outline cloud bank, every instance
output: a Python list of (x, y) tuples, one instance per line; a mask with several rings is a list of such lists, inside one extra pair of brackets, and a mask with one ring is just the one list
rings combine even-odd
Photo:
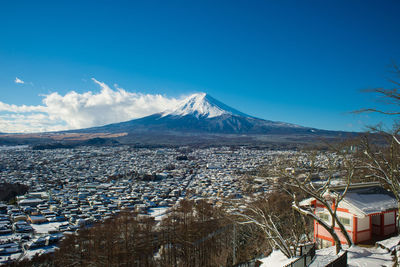
[(0, 132), (37, 132), (54, 131), (84, 128), (125, 121), (146, 116), (155, 113), (173, 109), (177, 106), (181, 99), (168, 97), (158, 94), (146, 94), (129, 92), (121, 88), (116, 87), (112, 89), (106, 84), (93, 78), (91, 79), (101, 88), (100, 92), (92, 92), (78, 93), (72, 90), (63, 96), (56, 92), (43, 96), (42, 105), (31, 106), (6, 104), (0, 101)]

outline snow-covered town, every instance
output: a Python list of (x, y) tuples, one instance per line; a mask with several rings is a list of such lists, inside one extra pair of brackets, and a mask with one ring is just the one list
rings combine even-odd
[[(0, 203), (0, 263), (4, 264), (33, 258), (34, 256), (54, 253), (65, 236), (74, 235), (82, 228), (89, 228), (93, 225), (114, 217), (125, 211), (135, 211), (143, 216), (154, 217), (156, 222), (160, 222), (166, 215), (184, 199), (197, 200), (203, 199), (216, 206), (228, 200), (232, 203), (243, 203), (277, 190), (277, 177), (261, 177), (263, 172), (277, 169), (281, 162), (295, 157), (297, 164), (283, 170), (289, 175), (293, 175), (302, 170), (310, 167), (310, 159), (303, 153), (292, 151), (278, 151), (241, 147), (217, 147), (197, 148), (189, 147), (167, 148), (137, 148), (129, 146), (87, 146), (70, 149), (54, 149), (36, 150), (27, 146), (1, 147), (0, 161), (1, 183), (18, 183), (30, 189), (24, 194), (18, 196), (10, 202)], [(395, 219), (397, 215), (397, 201), (376, 183), (358, 183), (347, 189), (347, 193), (338, 210), (339, 218), (344, 224), (355, 245), (347, 249), (348, 266), (364, 266), (363, 262), (369, 262), (369, 266), (392, 266), (393, 258), (391, 252), (396, 250), (399, 237), (393, 237), (387, 241), (397, 230)], [(324, 266), (338, 259), (340, 254), (336, 254), (333, 246), (335, 242), (319, 221), (314, 221), (313, 239), (320, 249), (315, 252), (310, 266)], [(286, 266), (302, 257), (289, 258), (278, 249), (258, 262), (264, 266)], [(315, 213), (329, 223), (329, 212), (312, 197), (299, 202), (299, 206), (316, 207)], [(331, 181), (331, 194), (341, 193), (345, 183), (342, 172), (336, 172)], [(321, 154), (315, 157), (315, 163), (327, 167), (332, 160), (341, 165), (341, 159), (334, 153)], [(327, 171), (320, 171), (319, 177), (313, 177), (313, 184), (317, 185), (322, 182)], [(377, 247), (371, 246), (373, 238), (380, 237)], [(346, 245), (345, 236), (339, 235), (340, 242)], [(357, 244), (369, 244), (366, 248)], [(304, 177), (303, 173), (296, 177)]]
[[(15, 204), (2, 203), (0, 207), (0, 222), (1, 262), (32, 257), (36, 254), (53, 252), (56, 243), (66, 235), (74, 233), (80, 226), (87, 226), (116, 215), (122, 210), (135, 210), (155, 217), (159, 220), (168, 210), (183, 198), (197, 199), (206, 198), (213, 201), (223, 198), (242, 198), (242, 185), (239, 178), (241, 172), (254, 170), (261, 164), (273, 156), (276, 152), (242, 148), (232, 149), (227, 147), (217, 148), (191, 149), (184, 147), (178, 149), (172, 148), (132, 148), (127, 146), (113, 147), (86, 147), (71, 149), (33, 150), (27, 146), (2, 148), (0, 156), (1, 182), (19, 183), (29, 186), (29, 191), (25, 195), (17, 197)], [(268, 184), (256, 187), (259, 192), (268, 191)]]
[[(86, 146), (69, 149), (51, 149), (37, 150), (27, 146), (1, 147), (0, 162), (1, 182), (25, 185), (29, 189), (26, 193), (0, 205), (0, 263), (4, 264), (33, 258), (34, 256), (54, 253), (65, 236), (76, 235), (81, 228), (89, 228), (93, 225), (115, 217), (123, 211), (134, 211), (142, 216), (153, 217), (158, 223), (184, 199), (197, 201), (202, 199), (218, 207), (222, 202), (244, 203), (278, 190), (279, 179), (270, 175), (281, 163), (296, 157), (296, 165), (283, 169), (286, 174), (304, 178), (304, 173), (297, 175), (303, 169), (310, 168), (310, 159), (304, 153), (292, 151), (279, 151), (242, 147), (216, 147), (198, 148), (188, 147), (166, 148), (138, 148), (130, 146)], [(366, 262), (371, 266), (393, 266), (393, 253), (397, 248), (399, 237), (391, 237), (396, 232), (397, 202), (390, 194), (376, 183), (356, 183), (347, 189), (347, 193), (338, 209), (338, 215), (351, 237), (353, 245), (346, 250), (347, 263), (351, 266), (362, 266)], [(335, 253), (334, 241), (329, 233), (322, 227), (323, 221), (314, 221), (312, 238), (319, 249), (313, 255), (311, 266), (325, 266), (338, 259), (341, 254)], [(261, 266), (288, 266), (303, 257), (296, 256), (289, 258), (277, 249), (266, 257), (258, 259)], [(329, 213), (315, 198), (306, 198), (298, 204), (302, 207), (316, 207), (314, 213), (329, 223)], [(340, 165), (342, 161), (336, 153), (320, 153), (314, 158), (315, 164), (327, 167), (332, 160)], [(330, 182), (333, 196), (343, 191), (345, 180), (342, 172), (337, 171)], [(322, 184), (328, 173), (320, 170), (319, 176), (312, 179), (314, 185)], [(340, 242), (346, 245), (346, 237), (339, 235)], [(375, 248), (373, 238), (378, 238)]]

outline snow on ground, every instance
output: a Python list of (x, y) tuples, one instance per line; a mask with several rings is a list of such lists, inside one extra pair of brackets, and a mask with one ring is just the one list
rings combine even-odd
[(399, 246), (400, 240), (400, 236), (397, 236), (384, 240), (376, 242), (376, 244), (380, 245), (390, 250), (393, 250), (398, 244)]
[(154, 217), (156, 221), (161, 221), (164, 216), (168, 213), (168, 207), (154, 207), (156, 208), (151, 208), (148, 210), (148, 214), (153, 217)]
[(31, 224), (32, 228), (34, 229), (36, 233), (41, 234), (47, 234), (50, 232), (48, 231), (57, 230), (60, 225), (65, 224), (67, 223), (65, 222), (49, 222), (51, 223), (35, 224)]
[[(374, 247), (368, 248), (364, 247), (354, 246), (347, 248), (344, 245), (344, 249), (347, 249), (348, 252), (348, 267), (379, 267), (386, 266), (391, 267), (393, 264), (393, 260), (391, 254), (385, 249)], [(323, 249), (316, 251), (316, 256), (310, 267), (323, 267), (338, 257), (335, 252), (335, 247), (331, 247)]]
[(333, 246), (328, 248), (317, 250), (316, 251), (316, 255), (313, 262), (310, 265), (310, 267), (324, 267), (328, 264), (333, 261), (340, 256), (336, 254), (336, 247)]
[[(347, 250), (348, 264), (349, 267), (389, 267), (393, 266), (393, 259), (390, 252), (384, 248), (376, 247), (368, 247), (353, 246), (349, 248), (347, 246), (343, 246), (343, 250)], [(313, 262), (308, 267), (324, 267), (340, 256), (336, 254), (336, 249), (333, 245), (332, 247), (327, 248), (316, 251), (316, 256)], [(260, 260), (262, 263), (261, 267), (273, 266), (278, 267), (284, 266), (295, 260), (295, 258), (289, 259), (279, 250), (274, 250), (269, 256)], [(395, 246), (400, 239), (400, 236), (395, 238), (391, 238), (378, 243), (384, 242), (385, 244)], [(344, 251), (340, 252), (344, 254)]]
[(274, 250), (270, 255), (265, 258), (259, 260), (262, 262), (262, 263), (260, 267), (268, 267), (272, 266), (277, 267), (284, 266), (295, 260), (294, 258), (289, 259), (279, 250)]
[(30, 250), (26, 250), (24, 255), (23, 258), (24, 259), (30, 259), (34, 257), (36, 255), (41, 255), (49, 253), (54, 253), (57, 246), (55, 245), (51, 245), (49, 246), (43, 247), (36, 249)]
[(363, 266), (367, 267), (382, 266), (386, 266), (391, 267), (393, 264), (393, 259), (391, 255), (387, 250), (380, 248), (373, 247), (371, 248), (366, 248), (357, 246), (353, 246), (348, 249), (348, 267), (359, 267)]

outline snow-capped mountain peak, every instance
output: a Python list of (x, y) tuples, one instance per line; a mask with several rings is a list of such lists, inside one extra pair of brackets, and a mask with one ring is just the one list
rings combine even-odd
[[(210, 96), (204, 93), (197, 93), (187, 97), (177, 104), (174, 109), (160, 113), (156, 113), (145, 117), (124, 122), (107, 125), (84, 130), (88, 132), (96, 132), (127, 133), (133, 136), (144, 136), (145, 139), (148, 133), (156, 137), (164, 134), (170, 138), (174, 139), (174, 135), (178, 136), (182, 133), (187, 134), (197, 134), (201, 133), (218, 134), (228, 134), (255, 135), (255, 134), (280, 136), (281, 135), (320, 135), (324, 131), (281, 122), (266, 120), (247, 115), (226, 105)], [(332, 133), (326, 132), (329, 136)], [(242, 138), (251, 138), (246, 136)]]
[(220, 116), (225, 114), (245, 116), (247, 117), (249, 116), (236, 110), (228, 106), (213, 98), (209, 95), (205, 93), (198, 93), (190, 96), (183, 100), (174, 111), (167, 111), (163, 113), (163, 117), (168, 115), (181, 116), (192, 115), (198, 118), (212, 118)]

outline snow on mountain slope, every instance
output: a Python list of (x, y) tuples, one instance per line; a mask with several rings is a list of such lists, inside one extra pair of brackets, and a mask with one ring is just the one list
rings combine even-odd
[(177, 116), (181, 116), (192, 115), (198, 118), (212, 118), (227, 114), (232, 115), (238, 115), (240, 116), (251, 117), (237, 110), (232, 108), (213, 98), (205, 93), (198, 93), (190, 96), (182, 101), (175, 110), (171, 111), (167, 111), (162, 114), (162, 118), (169, 115)]

